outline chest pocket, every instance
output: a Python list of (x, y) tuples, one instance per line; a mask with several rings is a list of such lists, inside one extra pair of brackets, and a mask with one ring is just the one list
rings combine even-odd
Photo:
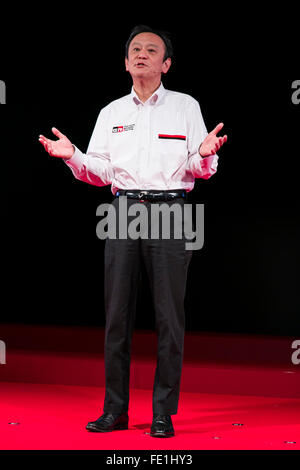
[(188, 152), (187, 151), (187, 138), (185, 134), (181, 133), (160, 132), (155, 136), (156, 144), (157, 148), (160, 155), (164, 157), (168, 157), (173, 159), (174, 163), (177, 162), (178, 164), (183, 161), (186, 157)]

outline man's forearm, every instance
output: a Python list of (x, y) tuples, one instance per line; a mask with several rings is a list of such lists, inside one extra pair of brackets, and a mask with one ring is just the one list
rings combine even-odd
[(101, 155), (90, 153), (85, 154), (80, 151), (76, 146), (73, 146), (75, 150), (72, 157), (64, 160), (68, 167), (69, 166), (75, 178), (81, 181), (97, 186), (103, 186), (111, 184), (114, 174), (112, 166), (110, 160)]

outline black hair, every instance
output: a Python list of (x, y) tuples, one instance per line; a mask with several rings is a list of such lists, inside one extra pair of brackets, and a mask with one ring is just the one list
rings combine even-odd
[(165, 47), (165, 52), (164, 61), (168, 58), (173, 58), (173, 48), (170, 37), (170, 33), (166, 31), (158, 30), (150, 27), (146, 25), (138, 25), (133, 28), (133, 29), (130, 34), (125, 46), (125, 55), (128, 60), (128, 54), (129, 46), (132, 40), (136, 35), (141, 33), (146, 32), (152, 33), (158, 35), (164, 41)]

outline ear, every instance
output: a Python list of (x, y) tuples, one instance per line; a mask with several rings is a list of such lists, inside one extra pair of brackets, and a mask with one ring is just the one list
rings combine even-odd
[(163, 62), (162, 67), (162, 73), (167, 73), (171, 65), (171, 58), (168, 58)]
[(129, 71), (129, 65), (128, 60), (129, 59), (125, 58), (125, 65), (126, 71)]

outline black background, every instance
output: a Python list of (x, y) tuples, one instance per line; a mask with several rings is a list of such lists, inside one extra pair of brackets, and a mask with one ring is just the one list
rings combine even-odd
[[(0, 72), (7, 88), (7, 104), (0, 107), (1, 127), (0, 131), (2, 224), (2, 303), (1, 322), (104, 326), (103, 271), (104, 242), (96, 238), (96, 208), (100, 203), (112, 201), (110, 187), (98, 188), (76, 180), (63, 162), (48, 155), (38, 141), (39, 133), (51, 138), (51, 127), (55, 126), (85, 153), (100, 109), (113, 100), (131, 92), (131, 78), (124, 68), (124, 46), (131, 29), (137, 24), (146, 24), (171, 31), (175, 53), (174, 63), (163, 81), (166, 88), (190, 94), (199, 101), (208, 131), (222, 121), (229, 141), (221, 151), (217, 175), (207, 181), (197, 180), (189, 201), (205, 204), (205, 243), (203, 249), (194, 253), (190, 268), (186, 299), (186, 328), (191, 330), (290, 335), (299, 335), (299, 239), (300, 231), (299, 208), (299, 131), (300, 107), (292, 104), (293, 65), (297, 56), (295, 38), (297, 28), (295, 11), (270, 10), (263, 12), (253, 4), (236, 6), (234, 11), (214, 5), (209, 8), (173, 4), (163, 12), (161, 6), (114, 5), (104, 10), (101, 5), (73, 7), (63, 12), (61, 5), (51, 4), (32, 15), (25, 8), (9, 18)], [(135, 327), (154, 328), (153, 307), (145, 278), (141, 292)]]

